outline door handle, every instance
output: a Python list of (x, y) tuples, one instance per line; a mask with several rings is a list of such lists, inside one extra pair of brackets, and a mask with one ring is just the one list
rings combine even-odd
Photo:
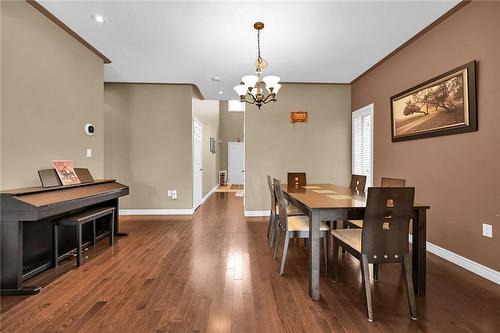
[(242, 170), (242, 174), (243, 173), (246, 171)]
[(200, 171), (203, 171), (203, 168), (200, 168)]

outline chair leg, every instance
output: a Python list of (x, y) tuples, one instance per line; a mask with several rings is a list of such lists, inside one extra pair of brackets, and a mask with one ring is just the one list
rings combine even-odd
[(369, 269), (368, 258), (366, 254), (362, 254), (361, 262), (362, 278), (363, 284), (365, 291), (365, 297), (367, 309), (367, 316), (369, 321), (373, 321), (373, 316), (372, 303), (370, 286)]
[(273, 259), (275, 260), (276, 258), (277, 250), (279, 246), (280, 241), (281, 229), (279, 226), (278, 227), (275, 232), (275, 237), (274, 252)]
[(406, 291), (410, 310), (410, 315), (411, 319), (416, 320), (417, 318), (416, 305), (412, 277), (412, 273), (410, 265), (408, 253), (404, 255), (404, 260), (402, 264), (404, 281)]
[(328, 273), (328, 233), (324, 233), (323, 237), (323, 241), (324, 259), (324, 274), (327, 275)]
[(280, 275), (282, 275), (284, 274), (284, 270), (287, 254), (290, 237), (288, 231), (284, 231), (286, 232), (284, 243), (284, 246), (281, 260)]
[(333, 254), (331, 271), (332, 273), (332, 278), (335, 282), (337, 280), (338, 266), (338, 259), (339, 247), (335, 238), (336, 237), (332, 237)]
[(379, 265), (378, 263), (374, 263), (373, 266), (373, 279), (376, 281), (378, 281)]
[[(344, 229), (348, 229), (348, 224), (346, 220), (343, 220), (342, 223), (342, 228)], [(346, 251), (343, 247), (342, 249), (342, 254), (345, 254), (346, 252)]]
[(266, 237), (268, 240), (270, 236), (273, 223), (272, 224), (273, 220), (273, 214), (271, 211), (268, 224), (267, 235)]
[(83, 225), (79, 224), (76, 226), (77, 234), (77, 267), (80, 267), (82, 259), (82, 226)]
[(275, 240), (276, 235), (276, 231), (278, 227), (279, 229), (279, 221), (277, 216), (275, 214), (272, 224), (273, 222), (271, 229), (271, 233), (269, 241), (269, 246), (272, 248), (273, 245)]

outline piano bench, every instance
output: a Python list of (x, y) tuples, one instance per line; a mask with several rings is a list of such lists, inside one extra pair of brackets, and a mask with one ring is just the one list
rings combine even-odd
[(110, 233), (109, 237), (110, 245), (113, 245), (114, 239), (114, 229), (115, 207), (101, 207), (66, 216), (54, 221), (53, 226), (53, 264), (56, 268), (58, 264), (58, 226), (74, 226), (76, 230), (77, 242), (77, 267), (80, 267), (82, 259), (82, 226), (87, 223), (92, 222), (93, 224), (93, 232), (92, 245), (95, 245), (96, 241), (96, 219), (109, 215), (111, 216), (110, 221)]

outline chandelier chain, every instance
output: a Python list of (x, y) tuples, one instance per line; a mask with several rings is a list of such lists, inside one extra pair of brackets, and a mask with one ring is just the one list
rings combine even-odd
[(258, 53), (258, 60), (259, 60), (263, 59), (261, 58), (260, 49), (260, 30), (258, 30), (257, 33), (257, 37)]

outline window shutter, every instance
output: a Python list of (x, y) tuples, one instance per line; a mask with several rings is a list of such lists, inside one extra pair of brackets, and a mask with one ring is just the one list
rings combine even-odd
[(368, 106), (356, 111), (352, 115), (352, 173), (367, 176), (367, 187), (373, 186), (373, 105)]

